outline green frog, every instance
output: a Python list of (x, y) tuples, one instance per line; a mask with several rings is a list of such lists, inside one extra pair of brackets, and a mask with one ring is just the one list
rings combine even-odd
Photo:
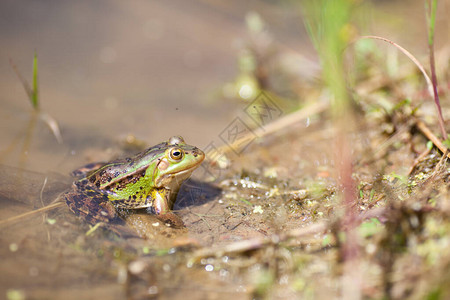
[(107, 223), (120, 219), (116, 209), (121, 210), (146, 208), (148, 212), (158, 215), (169, 214), (172, 208), (181, 185), (202, 162), (205, 157), (204, 152), (194, 146), (187, 145), (181, 136), (173, 136), (167, 141), (149, 148), (129, 158), (114, 161), (107, 163), (100, 163), (90, 164), (73, 172), (79, 179), (74, 182), (72, 190), (64, 195), (66, 202), (72, 212), (81, 217), (91, 224), (95, 224), (100, 222)]

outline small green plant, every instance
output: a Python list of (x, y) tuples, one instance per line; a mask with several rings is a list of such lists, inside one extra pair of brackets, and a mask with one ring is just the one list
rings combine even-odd
[(37, 54), (35, 51), (33, 60), (32, 81), (32, 87), (30, 87), (28, 81), (24, 79), (17, 67), (14, 63), (12, 59), (10, 59), (10, 63), (12, 67), (22, 84), (26, 92), (34, 111), (38, 113), (40, 119), (45, 122), (52, 132), (58, 142), (58, 143), (62, 144), (63, 140), (60, 131), (59, 126), (55, 119), (49, 115), (40, 111), (39, 96), (38, 73), (38, 63)]
[[(356, 209), (357, 199), (357, 192), (356, 185), (352, 177), (353, 169), (353, 159), (351, 155), (351, 141), (350, 134), (355, 130), (355, 119), (353, 107), (353, 100), (347, 89), (347, 79), (343, 53), (354, 36), (354, 28), (351, 22), (351, 16), (355, 3), (350, 0), (310, 0), (304, 2), (306, 26), (310, 37), (319, 55), (322, 68), (322, 77), (330, 94), (331, 112), (333, 123), (336, 129), (334, 158), (337, 163), (339, 185), (343, 188), (340, 190), (341, 205), (344, 209), (343, 216), (336, 221), (335, 235), (343, 234), (347, 238), (339, 243), (339, 256), (342, 261), (344, 272), (343, 278), (356, 278), (360, 268), (358, 259), (360, 255), (359, 246), (359, 237), (356, 231), (356, 227), (359, 222)], [(343, 298), (360, 298), (361, 288), (358, 284), (350, 286), (344, 282), (342, 289)]]
[(12, 67), (22, 84), (34, 109), (39, 111), (39, 107), (38, 84), (38, 63), (37, 54), (35, 51), (33, 61), (33, 69), (32, 74), (33, 72), (32, 81), (32, 89), (26, 80), (23, 77), (17, 67), (14, 63), (12, 59), (10, 59), (10, 63)]
[(357, 231), (358, 229), (358, 234), (363, 238), (367, 238), (372, 236), (378, 233), (382, 230), (382, 225), (380, 221), (376, 218), (372, 218), (368, 220), (367, 220), (359, 225)]
[(450, 144), (446, 130), (441, 108), (438, 91), (438, 85), (435, 67), (434, 46), (434, 40), (435, 24), (437, 4), (437, 0), (425, 0), (426, 12), (428, 31), (428, 36), (429, 58), (430, 62), (431, 80), (423, 66), (411, 53), (397, 43), (385, 38), (377, 36), (362, 36), (361, 39), (367, 38), (381, 40), (389, 43), (394, 46), (407, 56), (419, 68), (427, 82), (428, 88), (430, 95), (434, 97), (434, 100), (437, 111), (438, 118), (438, 122), (444, 144), (448, 148)]

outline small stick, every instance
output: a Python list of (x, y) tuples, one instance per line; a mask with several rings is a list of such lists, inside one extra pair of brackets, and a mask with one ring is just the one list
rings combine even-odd
[(419, 130), (438, 148), (441, 152), (445, 154), (446, 152), (447, 157), (450, 158), (450, 153), (447, 152), (447, 149), (437, 136), (436, 137), (424, 122), (420, 120), (417, 120), (416, 125)]
[(295, 112), (287, 115), (277, 120), (272, 122), (264, 127), (265, 128), (260, 127), (253, 132), (246, 134), (240, 138), (235, 141), (232, 145), (224, 145), (219, 148), (219, 153), (226, 153), (231, 151), (237, 147), (243, 142), (256, 135), (261, 138), (285, 128), (289, 127), (310, 116), (316, 114), (323, 112), (328, 106), (328, 104), (321, 102), (317, 102), (313, 104)]
[(411, 166), (409, 171), (408, 172), (408, 176), (411, 175), (416, 166), (431, 152), (432, 147), (428, 148), (427, 146), (427, 149), (420, 154), (414, 161), (412, 166)]
[(56, 208), (64, 205), (64, 202), (57, 202), (52, 204), (51, 204), (41, 208), (28, 212), (0, 221), (0, 226), (10, 223), (14, 222), (25, 217), (31, 216), (35, 214), (45, 212)]
[(444, 162), (448, 156), (449, 154), (449, 149), (446, 149), (446, 152), (444, 152), (444, 155), (443, 155), (438, 163), (435, 168), (433, 175), (434, 176), (438, 173), (444, 163)]
[(290, 231), (284, 235), (274, 235), (268, 238), (255, 238), (242, 241), (236, 242), (220, 247), (213, 247), (215, 248), (206, 247), (198, 250), (194, 252), (194, 260), (201, 257), (216, 256), (220, 256), (226, 253), (237, 253), (261, 248), (266, 245), (283, 241), (287, 240), (291, 238), (297, 238), (313, 234), (316, 234), (325, 231), (327, 228), (327, 224), (324, 222), (319, 222), (303, 228), (295, 229)]

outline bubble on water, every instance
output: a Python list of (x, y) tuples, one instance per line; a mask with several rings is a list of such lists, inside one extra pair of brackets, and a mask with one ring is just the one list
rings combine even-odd
[(243, 85), (242, 85), (239, 91), (239, 96), (244, 99), (249, 99), (253, 94), (253, 89), (249, 84), (245, 84)]

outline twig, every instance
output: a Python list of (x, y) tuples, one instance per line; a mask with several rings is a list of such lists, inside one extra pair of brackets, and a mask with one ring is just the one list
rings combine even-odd
[(57, 202), (52, 204), (51, 204), (41, 208), (28, 212), (0, 221), (0, 226), (17, 221), (25, 217), (31, 216), (36, 214), (48, 211), (59, 207), (65, 205), (65, 203), (61, 202)]
[(420, 154), (414, 161), (408, 172), (408, 176), (411, 175), (417, 165), (431, 152), (432, 147), (428, 148), (427, 146), (427, 149)]
[(292, 230), (287, 233), (283, 235), (274, 235), (268, 238), (255, 238), (247, 240), (232, 243), (224, 246), (218, 247), (208, 247), (202, 248), (194, 252), (193, 257), (195, 260), (202, 257), (215, 256), (221, 256), (227, 253), (236, 253), (248, 251), (261, 248), (266, 245), (279, 243), (279, 242), (287, 240), (291, 238), (298, 238), (322, 232), (327, 229), (327, 224), (324, 222), (319, 222), (309, 226)]
[(247, 140), (255, 135), (261, 138), (293, 125), (310, 116), (324, 111), (328, 107), (328, 103), (316, 102), (302, 109), (278, 119), (263, 127), (259, 127), (259, 128), (252, 132), (247, 133), (230, 145), (223, 145), (217, 150), (221, 153), (225, 153), (229, 152), (238, 147), (242, 144), (242, 142)]
[(434, 144), (442, 153), (447, 153), (447, 155), (448, 158), (450, 158), (450, 154), (448, 153), (447, 152), (447, 148), (444, 145), (440, 140), (439, 138), (435, 136), (424, 122), (420, 120), (417, 120), (416, 125), (417, 128)]
[(446, 149), (446, 151), (442, 157), (441, 158), (437, 165), (436, 164), (435, 169), (433, 173), (433, 176), (436, 176), (438, 174), (447, 158), (448, 158), (449, 153), (449, 149)]
[(102, 222), (98, 222), (100, 223), (97, 223), (93, 226), (90, 225), (90, 229), (85, 233), (85, 236), (89, 236), (95, 232), (98, 228), (104, 225), (104, 223)]

